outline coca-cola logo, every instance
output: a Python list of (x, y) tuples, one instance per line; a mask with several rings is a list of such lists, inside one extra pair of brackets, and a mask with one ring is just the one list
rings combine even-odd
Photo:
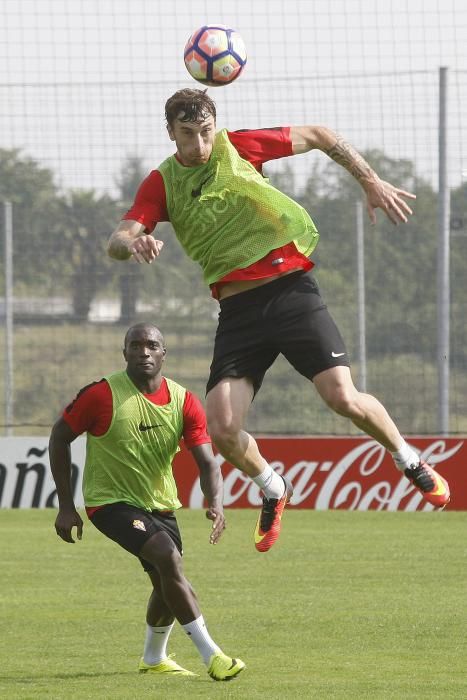
[[(320, 510), (334, 509), (361, 510), (413, 511), (418, 510), (431, 511), (435, 508), (424, 501), (422, 496), (396, 467), (387, 451), (378, 443), (372, 440), (358, 443), (337, 460), (299, 460), (287, 468), (283, 461), (270, 461), (271, 467), (291, 481), (294, 487), (294, 494), (290, 504)], [(261, 505), (262, 497), (259, 488), (249, 477), (236, 469), (232, 468), (224, 474), (224, 507), (243, 505), (257, 507)], [(462, 440), (448, 448), (445, 440), (439, 439), (426, 446), (422, 451), (418, 450), (422, 459), (435, 466), (452, 458), (464, 444)], [(202, 509), (204, 501), (198, 478), (193, 485), (189, 499), (189, 507)], [(218, 466), (223, 466), (225, 462), (221, 455), (216, 455)]]

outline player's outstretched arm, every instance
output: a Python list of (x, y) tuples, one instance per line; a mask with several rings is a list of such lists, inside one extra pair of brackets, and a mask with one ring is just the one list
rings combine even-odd
[(71, 453), (70, 444), (77, 436), (61, 416), (53, 426), (49, 442), (49, 456), (52, 475), (55, 482), (59, 504), (59, 511), (55, 521), (55, 529), (58, 535), (65, 541), (71, 543), (75, 541), (72, 536), (72, 529), (76, 526), (78, 539), (82, 539), (83, 522), (76, 510), (73, 498), (71, 483)]
[(390, 183), (383, 181), (360, 154), (341, 136), (330, 129), (320, 126), (291, 127), (292, 150), (294, 154), (304, 153), (316, 148), (323, 151), (332, 159), (347, 170), (360, 184), (366, 193), (368, 214), (372, 223), (376, 222), (376, 209), (380, 208), (395, 225), (401, 222), (406, 223), (409, 215), (413, 213), (404, 198), (415, 199), (416, 195), (396, 187)]
[(146, 234), (145, 228), (143, 224), (134, 220), (122, 220), (110, 237), (107, 246), (107, 251), (110, 257), (119, 260), (126, 260), (132, 257), (139, 263), (145, 262), (152, 263), (159, 255), (163, 246), (163, 242), (154, 238), (151, 234)]
[(200, 483), (201, 489), (207, 501), (208, 505), (206, 512), (206, 517), (212, 521), (212, 525), (210, 537), (210, 544), (217, 544), (225, 528), (225, 519), (223, 509), (223, 484), (222, 473), (213, 453), (211, 444), (207, 443), (192, 448), (191, 452), (196, 462), (200, 472)]

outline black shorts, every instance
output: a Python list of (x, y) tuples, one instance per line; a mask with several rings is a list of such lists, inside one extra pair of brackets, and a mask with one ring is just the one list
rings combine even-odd
[(260, 389), (266, 371), (281, 353), (299, 373), (311, 380), (319, 372), (337, 366), (350, 366), (346, 348), (340, 333), (320, 295), (317, 284), (310, 273), (300, 271), (286, 275), (264, 285), (235, 295), (220, 301), (219, 319), (210, 374), (206, 390), (206, 394), (224, 377), (247, 377), (252, 380), (255, 393)]
[(148, 562), (140, 557), (139, 553), (148, 539), (157, 532), (164, 531), (170, 536), (181, 555), (183, 554), (182, 541), (176, 518), (174, 512), (146, 511), (133, 505), (122, 502), (118, 502), (104, 506), (93, 513), (90, 519), (94, 526), (107, 536), (139, 559), (145, 571), (150, 572), (155, 568)]

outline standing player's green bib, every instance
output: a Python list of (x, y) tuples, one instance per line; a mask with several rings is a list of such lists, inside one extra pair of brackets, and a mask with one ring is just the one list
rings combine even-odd
[(173, 510), (181, 507), (172, 470), (172, 461), (178, 451), (183, 429), (183, 406), (187, 390), (166, 377), (171, 402), (163, 406), (154, 405), (135, 387), (125, 370), (109, 375), (106, 379), (112, 391), (113, 405), (112, 421), (107, 432), (99, 438), (88, 433), (85, 468), (83, 478), (83, 493), (85, 506), (95, 506), (122, 501), (149, 510)]

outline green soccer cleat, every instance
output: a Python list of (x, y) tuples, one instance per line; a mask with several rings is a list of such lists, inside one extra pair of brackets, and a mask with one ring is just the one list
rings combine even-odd
[(193, 677), (198, 675), (180, 666), (173, 660), (172, 655), (155, 665), (149, 665), (145, 663), (143, 657), (140, 661), (139, 666), (139, 673), (145, 673), (160, 674), (176, 676), (189, 676)]
[(219, 651), (211, 656), (208, 668), (208, 673), (210, 677), (217, 681), (227, 681), (236, 677), (245, 667), (245, 663), (239, 659), (232, 658)]

